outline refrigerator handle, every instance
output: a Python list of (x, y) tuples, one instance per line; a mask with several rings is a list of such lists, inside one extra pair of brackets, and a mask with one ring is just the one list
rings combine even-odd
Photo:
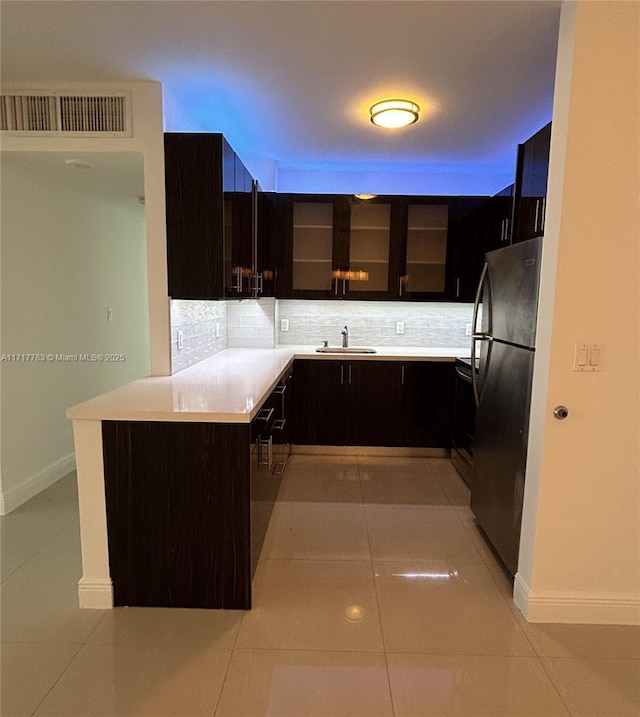
[(488, 270), (488, 263), (485, 262), (480, 278), (477, 289), (474, 303), (472, 323), (471, 360), (471, 374), (474, 397), (476, 407), (479, 407), (481, 398), (478, 383), (478, 372), (476, 369), (476, 341), (481, 340), (491, 341), (489, 336), (481, 332), (477, 332), (477, 321), (480, 302), (482, 298), (482, 293)]
[[(477, 331), (477, 322), (479, 307), (482, 297), (482, 293), (488, 270), (488, 264), (486, 261), (482, 270), (477, 289), (473, 308), (472, 327), (472, 336), (475, 336)], [(472, 347), (474, 343), (472, 339)]]

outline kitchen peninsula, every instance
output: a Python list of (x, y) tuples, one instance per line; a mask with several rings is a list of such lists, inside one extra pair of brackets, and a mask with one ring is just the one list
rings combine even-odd
[(127, 385), (67, 410), (67, 417), (73, 420), (77, 464), (83, 572), (78, 588), (81, 608), (109, 608), (115, 605), (172, 606), (249, 609), (251, 605), (251, 578), (280, 480), (263, 476), (256, 482), (260, 459), (260, 422), (267, 423), (278, 409), (295, 360), (322, 362), (350, 361), (342, 376), (350, 375), (349, 365), (363, 362), (387, 362), (425, 366), (453, 365), (454, 357), (468, 353), (468, 347), (452, 348), (380, 347), (376, 353), (349, 357), (317, 353), (314, 346), (290, 346), (273, 349), (228, 349), (172, 376), (148, 378)]

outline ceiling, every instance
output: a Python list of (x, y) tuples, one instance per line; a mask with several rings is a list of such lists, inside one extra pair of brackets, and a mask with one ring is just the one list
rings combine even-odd
[(12, 164), (23, 168), (75, 193), (93, 197), (137, 213), (142, 213), (140, 197), (144, 197), (144, 185), (143, 154), (134, 152), (5, 152), (1, 153), (1, 165)]
[[(0, 4), (2, 82), (36, 82), (152, 80), (162, 82), (165, 131), (222, 131), (264, 188), (285, 191), (472, 194), (494, 193), (513, 180), (516, 146), (551, 119), (560, 0), (405, 1), (250, 1), (59, 1), (3, 0)], [(423, 112), (418, 123), (400, 131), (378, 129), (369, 122), (368, 109), (374, 101), (400, 96), (417, 101)]]

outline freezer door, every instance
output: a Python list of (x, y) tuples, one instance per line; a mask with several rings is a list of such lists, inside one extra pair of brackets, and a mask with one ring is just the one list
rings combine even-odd
[(535, 343), (541, 252), (541, 237), (487, 253), (488, 273), (484, 288), (483, 299), (482, 330), (496, 339), (510, 343), (533, 348)]
[(491, 353), (482, 400), (476, 416), (476, 430), (474, 446), (473, 477), (471, 496), (471, 508), (480, 525), (513, 576), (517, 567), (523, 501), (531, 386), (534, 352), (494, 341), (491, 346)]

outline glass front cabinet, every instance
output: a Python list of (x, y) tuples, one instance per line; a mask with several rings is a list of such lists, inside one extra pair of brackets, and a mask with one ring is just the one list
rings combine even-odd
[(422, 300), (455, 299), (455, 279), (451, 274), (453, 234), (450, 223), (458, 198), (428, 197), (379, 196), (369, 200), (361, 200), (349, 195), (302, 195), (276, 194), (270, 201), (270, 239), (276, 247), (273, 253), (278, 266), (274, 295), (284, 298), (312, 298), (398, 300)]

